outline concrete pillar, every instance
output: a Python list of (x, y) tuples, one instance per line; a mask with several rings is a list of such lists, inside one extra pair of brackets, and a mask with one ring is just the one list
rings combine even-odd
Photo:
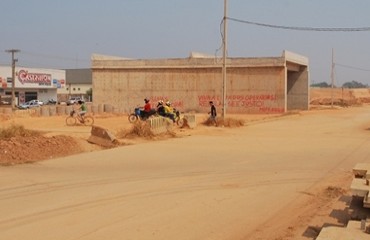
[(65, 114), (69, 115), (72, 110), (73, 110), (73, 106), (66, 106), (65, 109)]
[(104, 112), (108, 113), (112, 113), (113, 111), (113, 106), (109, 104), (104, 104)]
[(66, 113), (66, 109), (65, 111), (66, 106), (62, 105), (58, 105), (57, 107), (56, 105), (56, 114), (60, 116), (63, 115), (67, 114)]
[(56, 106), (49, 106), (49, 112), (50, 116), (56, 116)]
[(104, 113), (104, 105), (103, 104), (99, 104), (98, 107), (98, 112), (101, 113), (99, 114)]
[(92, 105), (91, 108), (91, 112), (95, 114), (99, 113), (98, 112), (98, 106), (96, 105)]
[(43, 106), (42, 108), (41, 106), (40, 112), (42, 117), (45, 117), (50, 116), (49, 107), (47, 106)]

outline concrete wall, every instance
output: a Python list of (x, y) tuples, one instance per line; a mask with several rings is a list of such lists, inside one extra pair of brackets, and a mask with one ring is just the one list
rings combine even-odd
[(229, 68), (227, 88), (227, 112), (234, 113), (281, 113), (285, 111), (285, 68), (281, 67), (262, 67), (260, 68)]
[(308, 108), (309, 104), (309, 87), (308, 74), (307, 67), (301, 67), (302, 69), (301, 71), (295, 72), (288, 71), (287, 76), (287, 110), (305, 110)]
[[(209, 100), (214, 101), (220, 114), (222, 110), (222, 93), (223, 89), (222, 68), (220, 61), (212, 58), (198, 58), (151, 60), (133, 60), (111, 59), (92, 59), (93, 90), (93, 104), (111, 104), (121, 112), (132, 112), (137, 105), (143, 106), (143, 99), (148, 97), (154, 106), (160, 99), (172, 101), (173, 106), (185, 112), (209, 112)], [(227, 58), (226, 113), (282, 113), (286, 111), (288, 106), (292, 109), (297, 108), (304, 109), (304, 105), (308, 110), (308, 76), (304, 73), (287, 75), (286, 56), (273, 58)], [(287, 80), (291, 84), (288, 96), (292, 103), (287, 105)]]

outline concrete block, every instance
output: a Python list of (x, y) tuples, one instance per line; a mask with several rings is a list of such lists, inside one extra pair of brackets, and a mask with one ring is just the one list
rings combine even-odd
[(353, 196), (364, 197), (368, 196), (368, 195), (370, 191), (370, 186), (368, 185), (367, 184), (367, 180), (365, 179), (358, 178), (354, 178), (352, 181), (350, 188)]
[(363, 203), (363, 207), (368, 208), (370, 208), (370, 194), (366, 194), (368, 195), (364, 197)]
[(92, 126), (91, 132), (91, 136), (88, 138), (88, 142), (96, 144), (101, 146), (108, 147), (113, 147), (117, 141), (114, 135), (108, 131), (108, 130), (101, 127), (96, 126)]
[(357, 163), (353, 169), (353, 172), (356, 178), (365, 178), (370, 179), (370, 163)]
[(319, 236), (315, 239), (318, 240), (365, 240), (370, 239), (370, 235), (366, 233), (364, 229), (361, 229), (361, 221), (349, 221), (347, 225), (347, 227), (326, 227), (321, 230)]
[(196, 118), (195, 114), (185, 114), (183, 118), (184, 118), (184, 124), (186, 124), (191, 128), (195, 128), (196, 126)]

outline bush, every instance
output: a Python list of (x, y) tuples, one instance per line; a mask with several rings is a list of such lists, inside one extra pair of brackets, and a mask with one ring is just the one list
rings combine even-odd
[[(240, 119), (228, 118), (216, 118), (217, 126), (230, 127), (240, 127), (245, 125), (245, 121)], [(213, 121), (209, 118), (202, 123), (205, 125), (209, 126), (213, 126), (215, 125)]]

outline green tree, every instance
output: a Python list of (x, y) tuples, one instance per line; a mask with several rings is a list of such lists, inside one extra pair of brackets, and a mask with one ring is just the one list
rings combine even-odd
[(347, 82), (342, 85), (343, 88), (368, 88), (368, 85), (367, 84), (363, 84), (359, 82), (355, 81), (351, 81), (353, 82)]
[(92, 101), (92, 88), (90, 88), (90, 89), (86, 91), (86, 94), (89, 100)]
[(321, 83), (317, 83), (311, 84), (311, 87), (328, 88), (332, 86), (325, 82), (319, 82)]

